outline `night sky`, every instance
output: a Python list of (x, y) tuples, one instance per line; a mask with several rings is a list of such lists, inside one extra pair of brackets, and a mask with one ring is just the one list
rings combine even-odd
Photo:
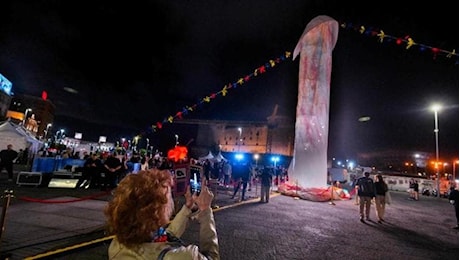
[[(245, 76), (288, 51), (292, 52), (308, 22), (318, 15), (327, 15), (348, 26), (340, 29), (338, 41), (333, 53), (330, 113), (329, 156), (352, 157), (358, 153), (389, 149), (434, 152), (434, 113), (428, 108), (436, 101), (444, 106), (439, 113), (439, 133), (440, 155), (448, 160), (458, 157), (459, 137), (458, 119), (459, 79), (458, 54), (448, 58), (442, 50), (435, 56), (432, 48), (448, 51), (459, 50), (459, 10), (457, 2), (442, 0), (429, 4), (415, 3), (411, 5), (397, 1), (387, 1), (365, 5), (360, 1), (257, 0), (253, 1), (139, 1), (132, 2), (92, 1), (87, 4), (81, 1), (44, 1), (8, 0), (2, 2), (2, 14), (0, 18), (0, 72), (13, 83), (13, 93), (40, 96), (42, 91), (47, 91), (49, 99), (56, 105), (55, 129), (64, 128), (69, 132), (82, 132), (84, 138), (95, 142), (100, 134), (113, 139), (151, 130), (151, 126), (180, 111)], [(237, 88), (229, 90), (226, 96), (220, 95), (184, 116), (188, 118), (228, 120), (266, 120), (278, 103), (280, 113), (294, 117), (297, 100), (299, 58), (285, 60)], [(377, 36), (355, 30), (362, 25), (369, 31), (383, 32), (389, 36), (382, 44)], [(396, 44), (396, 38), (407, 39), (411, 37), (418, 44), (406, 50), (406, 43)], [(372, 120), (365, 122), (357, 121), (361, 116), (369, 116)]]

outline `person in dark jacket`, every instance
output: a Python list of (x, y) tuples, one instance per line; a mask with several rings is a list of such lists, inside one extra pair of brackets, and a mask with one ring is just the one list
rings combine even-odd
[(269, 202), (270, 194), (270, 190), (272, 183), (272, 179), (273, 173), (272, 169), (266, 166), (265, 166), (260, 176), (261, 180), (261, 195), (260, 202), (264, 202), (267, 203)]
[(117, 184), (117, 177), (122, 169), (123, 165), (121, 161), (117, 158), (115, 153), (110, 153), (108, 157), (105, 160), (103, 165), (104, 167), (105, 180), (104, 183), (104, 190), (108, 190), (111, 189), (116, 188)]
[(385, 213), (385, 208), (386, 202), (385, 198), (388, 191), (388, 187), (386, 183), (384, 181), (382, 175), (378, 174), (375, 177), (375, 194), (376, 192), (375, 202), (376, 214), (378, 218), (378, 223), (380, 223), (385, 222), (383, 218)]
[[(374, 182), (370, 177), (369, 178), (370, 174), (369, 172), (365, 172), (363, 177), (357, 179), (355, 187), (357, 190), (359, 198), (359, 207), (360, 219), (363, 223), (365, 217), (369, 222), (370, 218), (370, 214), (371, 202), (374, 197), (375, 199), (375, 187)], [(364, 208), (366, 209), (364, 213)]]
[(451, 186), (449, 196), (449, 202), (454, 206), (457, 222), (456, 226), (454, 226), (454, 229), (458, 229), (459, 227), (459, 191), (455, 188), (455, 184)]
[(0, 151), (0, 172), (4, 169), (4, 167), (7, 172), (8, 176), (8, 181), (13, 181), (13, 167), (14, 161), (18, 156), (18, 152), (14, 150), (13, 151), (13, 146), (12, 144), (8, 144), (6, 149)]
[(249, 167), (246, 162), (236, 162), (232, 168), (232, 176), (234, 176), (234, 189), (233, 196), (230, 198), (234, 199), (240, 188), (242, 185), (242, 189), (241, 200), (244, 201), (245, 199), (245, 195), (250, 177), (251, 173), (251, 169)]
[(81, 182), (79, 186), (80, 187), (86, 187), (84, 188), (93, 187), (99, 187), (101, 179), (100, 173), (103, 171), (102, 164), (102, 163), (97, 153), (92, 153), (89, 158), (86, 159), (83, 167), (82, 178)]

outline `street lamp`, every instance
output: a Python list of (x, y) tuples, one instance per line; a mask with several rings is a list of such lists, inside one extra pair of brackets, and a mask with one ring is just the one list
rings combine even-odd
[[(434, 118), (435, 126), (434, 124), (435, 141), (436, 163), (440, 162), (439, 161), (439, 144), (438, 137), (439, 133), (438, 122), (438, 112), (441, 108), (439, 104), (438, 106), (437, 104), (432, 106), (432, 110), (434, 111)], [(437, 195), (438, 199), (440, 196), (440, 182), (439, 177), (440, 179), (439, 171), (439, 167), (436, 167), (436, 177)]]
[(44, 139), (47, 140), (48, 133), (50, 129), (52, 126), (51, 122), (50, 124), (49, 122), (46, 127)]
[(443, 173), (441, 174), (446, 174), (446, 166), (448, 166), (448, 164), (449, 163), (445, 162), (443, 164)]
[(64, 134), (65, 130), (63, 129), (61, 129), (57, 131), (55, 137), (55, 143), (59, 143), (60, 144), (64, 138), (65, 136)]
[(31, 108), (27, 108), (24, 113), (23, 126), (25, 126), (25, 122), (27, 118), (28, 112), (30, 111), (31, 113), (32, 109)]
[(273, 156), (271, 160), (274, 162), (274, 168), (276, 168), (276, 166), (277, 162), (281, 159), (277, 156), (274, 156), (274, 158)]
[(256, 162), (256, 169), (258, 166), (258, 160), (260, 156), (258, 155), (260, 154), (254, 154), (254, 158)]
[(455, 173), (456, 175), (455, 170), (455, 164), (459, 164), (459, 160), (454, 160), (453, 163), (453, 180), (455, 183), (456, 180), (456, 178)]
[(241, 138), (242, 134), (242, 129), (240, 126), (238, 129), (239, 134), (238, 141), (238, 152), (240, 152), (241, 140), (242, 142)]

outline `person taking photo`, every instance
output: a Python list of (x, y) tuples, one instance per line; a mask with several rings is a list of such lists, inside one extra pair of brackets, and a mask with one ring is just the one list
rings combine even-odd
[[(114, 191), (113, 199), (109, 202), (105, 210), (109, 233), (115, 235), (108, 249), (109, 259), (213, 259), (220, 260), (218, 238), (211, 203), (214, 196), (204, 184), (199, 196), (192, 194), (188, 186), (185, 195), (185, 203), (175, 217), (171, 220), (174, 210), (174, 203), (172, 195), (173, 178), (169, 170), (150, 169), (140, 171), (136, 174), (131, 174), (125, 177)], [(190, 220), (196, 220), (200, 225), (199, 241), (201, 245), (185, 244), (180, 238), (185, 231)], [(198, 210), (192, 213), (195, 206)]]

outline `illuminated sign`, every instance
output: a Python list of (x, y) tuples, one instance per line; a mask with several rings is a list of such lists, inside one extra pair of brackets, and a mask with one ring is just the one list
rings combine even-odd
[(0, 75), (0, 90), (1, 90), (7, 94), (11, 96), (12, 94), (12, 83), (1, 74)]

